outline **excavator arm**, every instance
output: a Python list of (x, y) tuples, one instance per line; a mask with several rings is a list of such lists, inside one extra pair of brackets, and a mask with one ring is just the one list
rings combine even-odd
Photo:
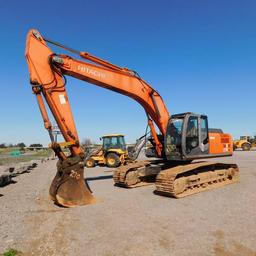
[[(50, 190), (50, 196), (56, 202), (62, 205), (67, 206), (81, 205), (94, 201), (88, 186), (82, 189), (83, 185), (83, 171), (82, 169), (83, 151), (80, 145), (68, 97), (65, 86), (66, 80), (64, 75), (68, 75), (76, 78), (119, 93), (127, 96), (137, 101), (144, 108), (148, 118), (148, 122), (154, 142), (156, 151), (159, 158), (162, 154), (163, 146), (163, 141), (159, 140), (154, 124), (157, 126), (161, 134), (165, 136), (167, 124), (169, 119), (169, 113), (160, 95), (148, 84), (138, 76), (136, 72), (128, 69), (119, 67), (85, 52), (79, 52), (44, 38), (37, 30), (30, 30), (27, 36), (25, 56), (28, 64), (32, 89), (36, 96), (37, 100), (43, 119), (45, 127), (48, 131), (52, 142), (51, 146), (55, 152), (59, 159), (58, 166), (58, 171), (52, 183)], [(61, 144), (54, 142), (52, 132), (52, 126), (46, 109), (45, 102), (46, 102), (56, 121), (66, 142), (62, 143), (70, 149), (70, 155), (66, 157), (61, 148)], [(56, 45), (77, 54), (82, 58), (87, 60), (86, 62), (63, 54), (55, 54), (48, 46), (46, 42)]]

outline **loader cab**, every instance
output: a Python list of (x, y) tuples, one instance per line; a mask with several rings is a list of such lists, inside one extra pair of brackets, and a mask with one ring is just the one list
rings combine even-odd
[(103, 143), (103, 148), (104, 152), (108, 152), (110, 149), (114, 149), (118, 150), (119, 149), (123, 151), (127, 150), (126, 149), (126, 145), (125, 142), (124, 135), (120, 134), (109, 134), (111, 135), (106, 135), (102, 137)]
[(249, 136), (240, 136), (240, 140), (243, 140), (248, 141), (252, 138)]
[(171, 117), (168, 123), (167, 130), (165, 138), (165, 153), (167, 160), (190, 160), (190, 159), (202, 157), (209, 154), (209, 146), (208, 123), (207, 116), (203, 115), (194, 114), (195, 113), (190, 113), (185, 113), (174, 115)]

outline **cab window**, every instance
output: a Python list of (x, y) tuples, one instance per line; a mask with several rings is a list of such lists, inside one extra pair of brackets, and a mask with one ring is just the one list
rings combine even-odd
[(170, 156), (180, 156), (182, 149), (181, 151), (182, 136), (183, 118), (174, 118), (170, 120), (168, 125), (166, 139), (166, 154)]
[(199, 146), (199, 138), (198, 121), (198, 117), (194, 116), (190, 116), (188, 121), (186, 133), (186, 150), (187, 154), (191, 152), (193, 149)]
[(201, 117), (201, 141), (203, 144), (207, 144), (208, 142), (208, 133), (207, 118), (205, 117)]

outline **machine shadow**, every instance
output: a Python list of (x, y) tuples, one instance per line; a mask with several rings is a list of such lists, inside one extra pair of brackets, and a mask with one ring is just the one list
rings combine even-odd
[(113, 175), (104, 175), (104, 176), (90, 177), (86, 178), (85, 181), (86, 182), (87, 181), (102, 180), (113, 179)]

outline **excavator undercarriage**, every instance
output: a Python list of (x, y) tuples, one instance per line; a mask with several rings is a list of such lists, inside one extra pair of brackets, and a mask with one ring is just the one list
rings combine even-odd
[(230, 184), (235, 183), (239, 181), (239, 170), (237, 164), (230, 164), (210, 162), (203, 161), (201, 162), (178, 164), (165, 162), (161, 163), (158, 161), (141, 161), (124, 166), (123, 166), (114, 171), (114, 175), (113, 176), (115, 185), (128, 188), (132, 188), (152, 184), (155, 182), (156, 187), (155, 194), (178, 198), (183, 197)]
[(221, 187), (230, 184), (235, 183), (239, 181), (239, 170), (237, 164), (229, 164), (209, 162), (196, 162), (191, 164), (183, 166), (178, 166), (173, 168), (167, 169), (159, 173), (156, 178), (156, 189), (155, 193), (158, 194), (171, 197), (180, 198), (191, 195), (208, 190)]

